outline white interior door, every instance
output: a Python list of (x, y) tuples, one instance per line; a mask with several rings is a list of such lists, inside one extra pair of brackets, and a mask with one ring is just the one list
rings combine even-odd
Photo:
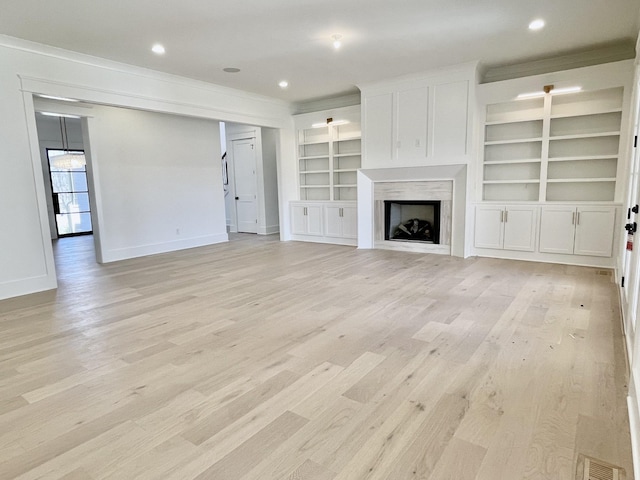
[[(638, 299), (640, 284), (639, 268), (640, 264), (640, 231), (632, 235), (632, 250), (624, 249), (622, 255), (621, 275), (624, 280), (622, 290), (622, 307), (625, 313), (625, 329), (632, 339), (635, 331), (636, 321), (639, 313), (640, 303)], [(622, 224), (639, 222), (638, 207), (640, 203), (640, 190), (639, 186), (640, 174), (640, 149), (634, 147), (631, 152), (628, 185), (628, 196), (624, 211), (625, 217)], [(640, 137), (640, 103), (635, 104), (635, 115), (634, 134)], [(628, 238), (627, 230), (622, 232), (624, 240)], [(640, 85), (637, 85), (638, 91), (640, 91)]]
[(237, 224), (238, 232), (251, 233), (257, 233), (257, 193), (256, 170), (255, 137), (250, 139), (232, 140), (234, 171), (234, 178)]

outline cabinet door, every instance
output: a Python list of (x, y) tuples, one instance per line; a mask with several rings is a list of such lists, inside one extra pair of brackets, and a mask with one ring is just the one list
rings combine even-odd
[(322, 221), (322, 204), (306, 204), (300, 203), (291, 205), (291, 228), (292, 234), (305, 235), (316, 235), (318, 236), (323, 234)]
[(504, 250), (534, 251), (535, 247), (535, 236), (537, 213), (536, 207), (516, 207), (512, 206), (505, 209), (504, 222)]
[(397, 150), (398, 164), (402, 166), (415, 165), (424, 165), (427, 154), (428, 108), (429, 89), (425, 86), (414, 89), (399, 91), (397, 95), (397, 141), (396, 146)]
[(615, 223), (615, 207), (578, 207), (577, 211), (575, 241), (574, 253), (584, 255), (610, 257), (612, 253), (614, 227)]
[(330, 205), (325, 205), (325, 235), (329, 237), (342, 237), (343, 233), (341, 211), (342, 207)]
[(297, 205), (291, 205), (291, 234), (307, 234), (307, 222), (305, 206), (295, 204)]
[(485, 248), (502, 249), (503, 243), (503, 206), (476, 206), (475, 227), (475, 247), (480, 248)]
[(363, 133), (364, 147), (366, 154), (363, 158), (363, 168), (373, 168), (388, 167), (393, 154), (393, 93), (386, 93), (384, 94), (371, 96), (364, 98), (364, 129)]
[(312, 204), (307, 206), (306, 214), (307, 222), (307, 233), (310, 235), (315, 235), (319, 236), (323, 235), (322, 214), (322, 205)]
[(560, 206), (556, 207), (542, 207), (540, 230), (539, 251), (542, 253), (573, 254), (575, 227), (575, 221), (576, 211), (574, 207), (567, 207)]
[(357, 206), (344, 206), (343, 209), (343, 237), (348, 238), (357, 238)]
[(355, 206), (325, 205), (325, 236), (329, 237), (344, 238), (357, 238), (357, 209)]
[(434, 97), (432, 131), (433, 138), (432, 143), (433, 155), (449, 163), (460, 163), (459, 159), (467, 153), (467, 140), (469, 136), (467, 129), (469, 112), (468, 97), (469, 85), (466, 80), (452, 83), (440, 84), (433, 87)]

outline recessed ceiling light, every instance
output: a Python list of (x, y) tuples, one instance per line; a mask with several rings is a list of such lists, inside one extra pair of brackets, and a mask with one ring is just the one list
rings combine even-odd
[(333, 45), (334, 49), (338, 49), (341, 47), (342, 43), (341, 41), (342, 35), (338, 34), (335, 34), (331, 36), (331, 38), (333, 41)]
[(223, 68), (223, 71), (227, 73), (237, 73), (241, 71), (239, 68), (233, 67), (225, 67), (227, 68)]
[(529, 29), (532, 30), (538, 30), (542, 29), (545, 25), (545, 24), (544, 20), (540, 19), (536, 19), (529, 24)]
[(159, 44), (154, 44), (152, 47), (152, 52), (158, 55), (161, 55), (165, 53), (165, 48), (163, 45)]
[(279, 82), (278, 85), (281, 89), (283, 89), (287, 88), (289, 84), (288, 81), (284, 80), (283, 80)]

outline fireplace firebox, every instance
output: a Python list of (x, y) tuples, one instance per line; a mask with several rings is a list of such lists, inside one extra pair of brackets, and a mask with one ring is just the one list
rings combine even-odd
[(440, 219), (441, 201), (423, 200), (413, 200), (390, 201), (384, 200), (385, 222), (385, 240), (391, 241), (408, 242), (419, 242), (435, 244), (440, 244)]

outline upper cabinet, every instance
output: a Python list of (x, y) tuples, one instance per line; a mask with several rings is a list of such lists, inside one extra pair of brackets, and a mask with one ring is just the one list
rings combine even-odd
[[(481, 201), (562, 202), (619, 202), (624, 185), (617, 183), (624, 169), (626, 114), (623, 110), (628, 82), (631, 77), (628, 62), (618, 63), (484, 85), (478, 90), (481, 98), (480, 114), (483, 118), (482, 166), (479, 172)], [(518, 100), (518, 94), (528, 94)], [(548, 85), (547, 94), (541, 90)]]
[(359, 106), (355, 106), (295, 116), (298, 151), (298, 165), (300, 200), (327, 201), (335, 201), (356, 200), (357, 169), (361, 167), (361, 143), (360, 110)]
[(466, 65), (461, 67), (416, 78), (390, 81), (361, 87), (362, 95), (363, 141), (363, 168), (382, 168), (439, 165), (468, 163), (470, 154), (472, 98), (475, 81), (475, 65)]

